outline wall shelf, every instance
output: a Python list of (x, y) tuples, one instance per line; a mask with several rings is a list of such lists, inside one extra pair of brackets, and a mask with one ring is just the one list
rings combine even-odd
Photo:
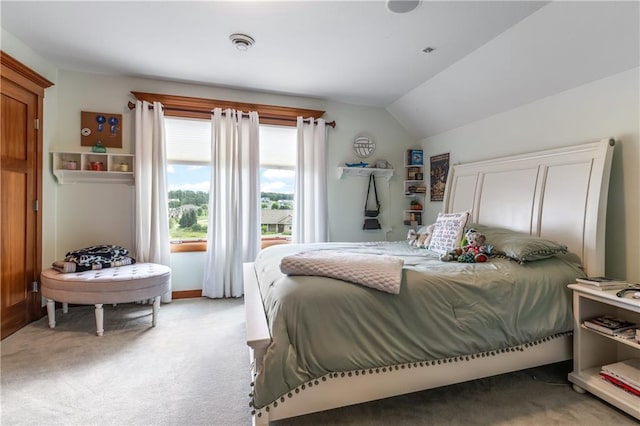
[[(422, 226), (423, 222), (423, 211), (425, 203), (426, 191), (426, 183), (424, 177), (424, 167), (422, 159), (423, 151), (418, 149), (411, 149), (406, 151), (405, 160), (404, 193), (406, 198), (410, 199), (409, 204), (403, 213), (403, 222), (405, 226), (414, 227)], [(410, 207), (413, 202), (417, 203), (421, 208), (415, 209)]]
[(339, 178), (348, 177), (369, 177), (372, 172), (375, 177), (379, 177), (388, 180), (393, 176), (394, 170), (392, 169), (384, 169), (364, 167), (353, 167), (339, 166), (337, 169)]
[[(134, 162), (135, 156), (131, 154), (109, 153), (57, 151), (52, 151), (52, 159), (53, 173), (60, 184), (89, 183), (116, 183), (134, 185)], [(100, 170), (92, 170), (92, 163), (101, 163)]]

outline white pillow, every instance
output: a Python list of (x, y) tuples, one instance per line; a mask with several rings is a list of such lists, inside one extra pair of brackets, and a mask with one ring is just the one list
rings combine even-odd
[(429, 245), (429, 250), (442, 254), (446, 253), (460, 244), (469, 215), (469, 211), (445, 214), (439, 212), (433, 231)]

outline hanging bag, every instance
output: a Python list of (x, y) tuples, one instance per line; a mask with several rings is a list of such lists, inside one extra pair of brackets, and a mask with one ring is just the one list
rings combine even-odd
[[(372, 219), (365, 219), (363, 227), (363, 230), (381, 229), (381, 225), (376, 217), (380, 214), (380, 207), (375, 180), (373, 173), (370, 174), (370, 175), (366, 198), (365, 203), (364, 212), (365, 216)], [(369, 210), (368, 208), (371, 186), (373, 186), (376, 204), (376, 210)]]

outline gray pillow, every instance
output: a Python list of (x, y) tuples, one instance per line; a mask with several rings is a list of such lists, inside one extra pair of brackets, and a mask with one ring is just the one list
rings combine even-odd
[(539, 237), (502, 228), (479, 224), (469, 224), (467, 228), (472, 228), (486, 236), (486, 243), (493, 246), (494, 253), (506, 256), (515, 260), (521, 263), (530, 262), (546, 259), (555, 255), (567, 253), (567, 247), (560, 243), (552, 241)]

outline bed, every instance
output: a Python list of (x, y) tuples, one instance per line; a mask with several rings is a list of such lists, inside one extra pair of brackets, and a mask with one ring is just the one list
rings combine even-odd
[[(466, 224), (486, 234), (488, 243), (517, 240), (517, 250), (530, 250), (529, 244), (558, 244), (567, 250), (553, 249), (530, 252), (540, 257), (512, 259), (522, 252), (492, 257), (488, 263), (441, 262), (437, 253), (409, 246), (406, 241), (378, 243), (329, 243), (310, 245), (281, 245), (262, 250), (255, 262), (244, 265), (247, 342), (250, 348), (253, 384), (252, 409), (254, 424), (267, 424), (271, 421), (571, 359), (571, 298), (566, 286), (579, 276), (604, 274), (604, 241), (609, 174), (614, 146), (614, 139), (452, 166), (449, 173), (442, 214), (470, 211)], [(282, 274), (280, 262), (305, 253), (322, 253), (335, 257), (358, 256), (402, 259), (401, 280), (398, 294), (332, 278)]]

